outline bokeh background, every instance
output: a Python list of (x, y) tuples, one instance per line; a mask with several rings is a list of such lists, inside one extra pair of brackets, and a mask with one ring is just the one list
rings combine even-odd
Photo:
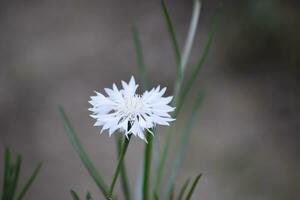
[[(131, 29), (133, 25), (139, 26), (147, 69), (147, 77), (152, 87), (160, 84), (169, 88), (168, 93), (172, 95), (172, 88), (176, 69), (173, 53), (164, 23), (159, 1), (118, 0), (76, 1), (1, 1), (0, 9), (0, 162), (2, 170), (4, 145), (8, 146), (16, 153), (21, 153), (24, 157), (24, 168), (22, 172), (22, 182), (28, 177), (38, 162), (43, 161), (43, 169), (27, 195), (27, 199), (70, 199), (69, 190), (74, 189), (83, 195), (87, 190), (91, 191), (96, 199), (103, 199), (69, 142), (57, 109), (58, 104), (63, 105), (71, 118), (85, 147), (107, 182), (110, 182), (116, 162), (114, 140), (106, 135), (99, 136), (99, 129), (92, 126), (93, 122), (88, 115), (88, 100), (95, 90), (103, 91), (103, 87), (110, 87), (112, 83), (130, 79), (130, 75), (137, 75), (137, 66), (131, 36)], [(300, 22), (299, 1), (287, 0), (236, 1), (228, 0), (223, 2), (223, 12), (219, 22), (219, 28), (204, 67), (195, 85), (189, 103), (200, 89), (205, 91), (206, 95), (189, 144), (189, 148), (176, 183), (179, 187), (187, 177), (194, 177), (199, 171), (204, 173), (193, 199), (222, 200), (242, 199), (247, 200), (300, 200), (300, 162), (299, 158), (300, 146)], [(182, 48), (189, 24), (193, 2), (188, 0), (166, 0)], [(218, 2), (203, 0), (203, 4), (198, 33), (189, 65), (194, 64), (207, 36), (210, 20)], [(127, 155), (128, 168), (133, 188), (143, 152), (143, 142), (134, 138)], [(182, 128), (183, 121), (191, 110), (188, 102), (179, 117), (179, 123), (174, 134), (174, 145)], [(157, 134), (159, 144), (163, 136), (163, 131)]]

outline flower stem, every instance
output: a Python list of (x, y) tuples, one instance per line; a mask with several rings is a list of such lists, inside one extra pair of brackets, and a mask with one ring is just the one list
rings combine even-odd
[[(120, 171), (122, 189), (124, 194), (124, 199), (126, 200), (130, 200), (131, 198), (130, 192), (130, 188), (128, 179), (126, 167), (125, 162), (123, 162)], [(116, 144), (118, 153), (118, 157), (120, 157), (120, 155), (122, 148), (122, 138), (117, 136), (116, 137)]]
[(146, 132), (147, 136), (148, 145), (147, 143), (145, 147), (144, 158), (144, 163), (143, 186), (142, 185), (143, 200), (148, 200), (149, 181), (150, 170), (151, 166), (152, 150), (152, 144), (153, 140), (152, 135), (148, 132)]
[(132, 134), (129, 134), (127, 139), (126, 137), (124, 140), (124, 144), (118, 161), (117, 167), (115, 171), (111, 185), (107, 196), (107, 199), (110, 200), (112, 199), (112, 195), (116, 181), (122, 165), (127, 149), (128, 146), (130, 141), (131, 137)]

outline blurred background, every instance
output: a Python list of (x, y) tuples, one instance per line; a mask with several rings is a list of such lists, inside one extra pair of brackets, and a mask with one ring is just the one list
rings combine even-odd
[[(136, 25), (140, 31), (147, 69), (147, 77), (151, 86), (161, 85), (169, 87), (168, 93), (172, 95), (172, 88), (176, 72), (175, 60), (162, 15), (159, 1), (118, 0), (76, 1), (4, 1), (0, 5), (0, 166), (2, 170), (4, 146), (8, 146), (16, 153), (21, 153), (24, 158), (22, 178), (27, 178), (39, 161), (43, 161), (43, 169), (27, 195), (27, 199), (71, 199), (68, 191), (72, 188), (82, 195), (89, 189), (97, 200), (103, 198), (77, 156), (68, 139), (57, 109), (58, 104), (63, 105), (70, 117), (85, 147), (107, 182), (110, 182), (116, 162), (115, 141), (106, 135), (99, 136), (99, 128), (92, 127), (93, 121), (88, 115), (88, 101), (94, 90), (102, 92), (104, 87), (110, 87), (113, 82), (119, 84), (121, 80), (129, 80), (131, 75), (138, 75), (131, 35), (131, 26)], [(205, 173), (192, 199), (221, 200), (241, 199), (246, 200), (300, 200), (300, 158), (300, 67), (300, 2), (295, 0), (282, 0), (240, 1), (228, 0), (223, 2), (223, 11), (211, 50), (189, 100), (180, 114), (173, 145), (181, 132), (183, 123), (191, 109), (190, 104), (193, 100), (193, 95), (200, 90), (205, 91), (206, 95), (189, 144), (189, 148), (176, 183), (179, 188), (187, 177), (193, 177), (200, 172)], [(187, 32), (193, 4), (193, 0), (166, 0), (178, 37), (182, 49)], [(206, 38), (213, 12), (219, 1), (203, 1), (203, 5), (198, 32), (189, 65), (194, 64)], [(134, 138), (127, 154), (128, 169), (132, 187), (134, 187), (143, 152), (143, 142)], [(164, 135), (161, 130), (157, 135), (159, 144)]]

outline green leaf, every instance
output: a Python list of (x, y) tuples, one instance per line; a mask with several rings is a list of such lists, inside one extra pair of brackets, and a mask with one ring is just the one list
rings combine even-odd
[(2, 196), (2, 200), (4, 200), (8, 199), (9, 195), (9, 191), (10, 177), (11, 160), (11, 156), (9, 148), (6, 147), (5, 149), (4, 158), (4, 172), (3, 183)]
[(148, 84), (146, 80), (146, 69), (144, 61), (144, 58), (141, 45), (139, 33), (138, 29), (134, 26), (132, 29), (132, 37), (135, 51), (136, 57), (137, 62), (140, 76), (141, 76), (142, 83), (142, 87), (145, 91), (148, 87)]
[(155, 192), (154, 195), (154, 200), (159, 200), (158, 194)]
[[(124, 195), (124, 197), (126, 200), (130, 200), (131, 199), (130, 188), (127, 174), (126, 165), (125, 160), (121, 166), (120, 172), (121, 174), (121, 184)], [(116, 138), (116, 143), (118, 154), (119, 158), (120, 157), (122, 144), (122, 138), (116, 135), (115, 140)]]
[(183, 132), (182, 131), (181, 137), (177, 146), (177, 150), (175, 154), (175, 158), (172, 163), (171, 166), (171, 173), (166, 185), (166, 189), (165, 192), (166, 194), (170, 193), (171, 189), (174, 184), (179, 169), (187, 148), (189, 139), (193, 129), (201, 103), (203, 102), (204, 96), (202, 92), (200, 92), (197, 97), (192, 108), (192, 111), (186, 123), (186, 125)]
[[(110, 198), (111, 200), (113, 193), (114, 187), (116, 183), (116, 181), (118, 177), (121, 167), (123, 164), (123, 163), (127, 150), (132, 134), (130, 134), (129, 133), (128, 138), (124, 138), (124, 143), (122, 147), (122, 150), (120, 154), (116, 170), (115, 171), (112, 182), (110, 186), (110, 188), (107, 196), (109, 200)], [(128, 129), (130, 130), (130, 126)]]
[(81, 144), (79, 139), (76, 133), (71, 124), (71, 123), (64, 110), (63, 107), (59, 106), (58, 109), (60, 114), (62, 118), (70, 140), (75, 149), (79, 156), (82, 162), (93, 179), (100, 190), (103, 194), (105, 196), (107, 195), (108, 191), (108, 187), (99, 173), (93, 164), (88, 155)]
[(13, 166), (12, 173), (10, 189), (10, 199), (14, 199), (15, 194), (16, 192), (17, 184), (19, 179), (21, 164), (22, 160), (20, 155), (18, 155), (17, 158), (16, 164), (14, 168)]
[(180, 63), (181, 55), (179, 47), (177, 40), (176, 34), (174, 30), (173, 26), (168, 10), (164, 1), (165, 0), (162, 0), (161, 3), (162, 10), (163, 12), (164, 18), (169, 35), (174, 51), (176, 62), (178, 67), (177, 72), (180, 73)]
[(87, 192), (86, 196), (86, 200), (93, 200), (93, 199), (90, 192)]
[(221, 4), (219, 4), (214, 14), (211, 25), (207, 40), (205, 42), (204, 48), (203, 50), (198, 57), (196, 65), (193, 67), (191, 75), (188, 80), (185, 88), (182, 90), (179, 101), (176, 107), (177, 108), (175, 112), (178, 113), (180, 110), (187, 97), (187, 96), (191, 89), (197, 77), (197, 76), (202, 68), (207, 56), (213, 40), (216, 30), (217, 26), (218, 18), (221, 12)]
[(177, 104), (177, 100), (178, 100), (181, 88), (183, 77), (190, 55), (194, 41), (198, 24), (201, 8), (201, 4), (199, 0), (195, 0), (194, 3), (193, 9), (192, 16), (187, 37), (186, 39), (184, 48), (180, 62), (179, 68), (180, 72), (176, 79), (174, 95), (174, 103)]
[(201, 172), (196, 178), (193, 183), (187, 195), (186, 200), (190, 200), (192, 195), (199, 180), (202, 175)]
[(17, 200), (21, 200), (24, 196), (33, 182), (37, 176), (39, 172), (42, 165), (42, 163), (39, 163), (38, 165), (31, 176), (30, 177), (29, 179), (21, 190), (20, 194), (18, 195)]
[[(173, 115), (174, 118), (176, 118), (180, 108), (177, 107), (180, 91), (182, 86), (183, 74), (184, 70), (185, 70), (188, 59), (190, 55), (191, 50), (194, 39), (200, 13), (201, 6), (200, 1), (196, 0), (194, 4), (193, 12), (190, 24), (189, 32), (188, 33), (184, 48), (183, 55), (180, 61), (179, 73), (177, 73), (176, 81), (175, 84), (173, 105), (177, 108), (176, 109)], [(164, 166), (171, 141), (171, 137), (172, 131), (173, 126), (171, 125), (167, 130), (166, 134), (165, 135), (163, 149), (159, 157), (158, 162), (156, 169), (156, 173), (154, 183), (154, 192), (158, 189), (159, 185), (162, 175)]]
[(172, 185), (171, 189), (168, 196), (169, 196), (168, 199), (170, 200), (174, 200), (174, 185)]
[(187, 179), (184, 183), (179, 193), (177, 200), (182, 200), (182, 196), (183, 197), (187, 187), (190, 181), (190, 179)]
[(75, 191), (71, 190), (70, 192), (73, 200), (80, 200), (79, 196), (77, 195)]
[(181, 73), (183, 74), (185, 70), (190, 54), (194, 41), (195, 36), (198, 24), (201, 8), (201, 4), (199, 0), (195, 0), (194, 3), (192, 16), (191, 20), (187, 37), (184, 48), (180, 64)]

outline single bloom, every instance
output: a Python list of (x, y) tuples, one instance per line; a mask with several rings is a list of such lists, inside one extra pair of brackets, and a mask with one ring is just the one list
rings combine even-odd
[(91, 117), (97, 120), (94, 126), (102, 126), (101, 134), (104, 130), (108, 130), (110, 136), (118, 130), (119, 130), (127, 136), (131, 134), (140, 138), (147, 142), (146, 138), (144, 134), (147, 131), (152, 134), (154, 133), (150, 130), (157, 125), (169, 125), (169, 122), (176, 120), (167, 113), (174, 111), (175, 108), (168, 105), (171, 101), (173, 97), (172, 96), (164, 97), (163, 96), (167, 88), (160, 89), (160, 86), (156, 87), (149, 91), (146, 91), (141, 95), (135, 93), (138, 87), (133, 76), (132, 76), (128, 84), (122, 80), (122, 89), (119, 90), (115, 84), (113, 84), (112, 89), (105, 88), (106, 96), (96, 91), (95, 90), (96, 95), (91, 97), (89, 102), (93, 107), (88, 109), (93, 113)]

